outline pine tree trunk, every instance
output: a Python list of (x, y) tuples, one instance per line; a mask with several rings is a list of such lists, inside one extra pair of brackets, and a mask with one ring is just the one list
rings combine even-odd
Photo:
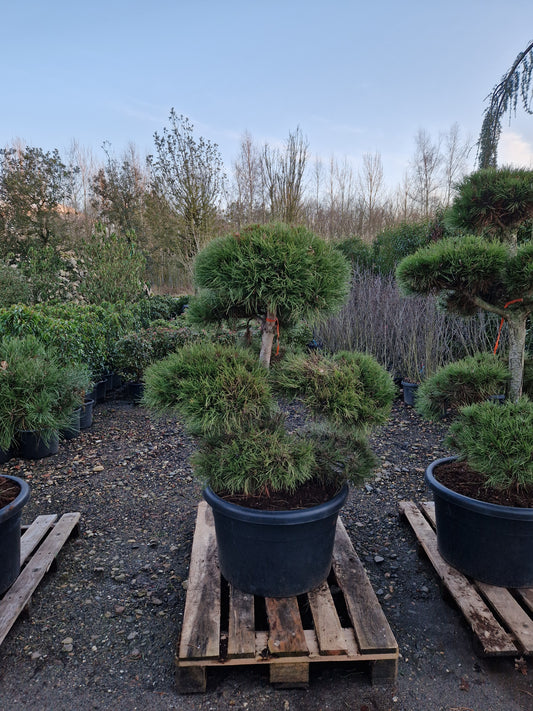
[(262, 327), (262, 332), (261, 347), (259, 359), (260, 363), (268, 369), (270, 365), (271, 356), (277, 320), (276, 317), (276, 311), (268, 309), (265, 321)]
[(522, 393), (526, 331), (527, 316), (522, 313), (518, 313), (514, 316), (508, 318), (509, 334), (509, 357), (508, 364), (511, 377), (509, 388), (509, 398), (512, 402), (516, 402)]

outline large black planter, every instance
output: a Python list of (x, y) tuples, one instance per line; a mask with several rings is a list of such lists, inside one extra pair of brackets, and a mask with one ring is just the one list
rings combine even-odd
[(251, 509), (224, 501), (208, 487), (204, 491), (204, 497), (213, 509), (220, 567), (223, 576), (237, 588), (245, 592), (267, 597), (289, 597), (307, 592), (324, 581), (329, 574), (331, 566), (337, 518), (348, 494), (348, 487), (346, 484), (335, 497), (326, 503), (306, 509), (283, 511), (264, 511)]
[(18, 453), (22, 458), (29, 459), (40, 459), (57, 453), (59, 445), (59, 435), (56, 431), (44, 440), (41, 432), (31, 431), (19, 431), (17, 435), (18, 443)]
[(135, 405), (139, 404), (143, 396), (145, 387), (143, 382), (133, 382), (129, 381), (127, 385), (128, 396), (131, 402)]
[(434, 494), (438, 549), (443, 558), (451, 565), (474, 579), (497, 586), (508, 587), (533, 587), (533, 509), (495, 505), (467, 497), (447, 488), (435, 479), (434, 470), (442, 463), (453, 461), (455, 457), (433, 461), (426, 471), (426, 481)]
[(6, 475), (0, 476), (15, 483), (20, 487), (20, 492), (13, 502), (0, 509), (0, 595), (4, 593), (15, 581), (20, 571), (21, 512), (23, 507), (30, 497), (30, 488), (26, 481), (20, 478)]
[(6, 463), (8, 461), (12, 458), (13, 454), (13, 450), (11, 447), (7, 450), (4, 450), (0, 448), (0, 464)]
[(418, 383), (414, 383), (407, 381), (402, 380), (401, 383), (403, 390), (403, 395), (404, 403), (410, 406), (414, 406), (415, 402), (415, 398), (417, 393), (418, 387)]
[(61, 437), (66, 440), (70, 440), (80, 435), (81, 421), (81, 412), (82, 408), (80, 407), (74, 410), (72, 414), (71, 421), (68, 427), (64, 428), (61, 432)]
[(93, 413), (94, 399), (85, 398), (83, 406), (81, 407), (80, 418), (80, 429), (87, 429), (92, 426), (93, 418)]

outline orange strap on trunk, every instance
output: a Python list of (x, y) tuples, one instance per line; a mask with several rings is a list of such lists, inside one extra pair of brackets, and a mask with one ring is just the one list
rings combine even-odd
[[(501, 333), (501, 332), (503, 325), (505, 319), (502, 316), (500, 323), (497, 337), (493, 353), (494, 353), (495, 356), (498, 349)], [(523, 302), (523, 298), (519, 298), (508, 302), (504, 305), (504, 309), (505, 309), (512, 304), (515, 303)]]

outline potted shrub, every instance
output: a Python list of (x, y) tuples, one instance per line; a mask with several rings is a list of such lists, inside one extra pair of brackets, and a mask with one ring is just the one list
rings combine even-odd
[(131, 332), (124, 335), (117, 340), (114, 349), (114, 369), (123, 379), (127, 384), (129, 394), (131, 399), (136, 403), (142, 395), (143, 387), (143, 375), (145, 370), (153, 360), (153, 348), (150, 340), (143, 331), (139, 332)]
[(504, 400), (510, 375), (504, 361), (492, 353), (478, 353), (446, 365), (438, 370), (421, 384), (417, 396), (416, 409), (423, 417), (433, 420), (437, 420), (451, 411), (456, 411), (461, 407), (490, 399)]
[(4, 475), (0, 475), (0, 596), (11, 586), (18, 576), (20, 569), (21, 514), (23, 507), (30, 498), (30, 488), (26, 481), (18, 477)]
[[(375, 461), (365, 437), (370, 426), (386, 420), (395, 393), (391, 377), (370, 357), (352, 354), (339, 354), (329, 357), (316, 353), (295, 355), (269, 369), (272, 347), (279, 320), (286, 324), (304, 311), (317, 313), (328, 305), (328, 295), (339, 304), (346, 291), (349, 271), (342, 255), (305, 230), (276, 225), (257, 227), (211, 244), (199, 255), (196, 267), (201, 285), (211, 289), (190, 310), (207, 315), (206, 303), (215, 306), (214, 316), (243, 315), (257, 318), (261, 325), (261, 346), (259, 360), (253, 349), (245, 350), (230, 344), (205, 342), (190, 344), (146, 370), (144, 403), (160, 412), (179, 412), (191, 432), (199, 436), (199, 447), (193, 458), (195, 473), (205, 485), (204, 496), (213, 509), (221, 570), (226, 579), (245, 592), (274, 597), (297, 595), (314, 587), (327, 578), (331, 565), (336, 519), (348, 493), (348, 482), (359, 482), (371, 472)], [(320, 420), (290, 434), (273, 396), (273, 388), (304, 400), (311, 415)], [(227, 280), (211, 279), (217, 272)]]
[[(530, 229), (523, 230), (533, 217), (533, 171), (504, 168), (481, 170), (463, 179), (448, 219), (459, 228), (467, 228), (476, 233), (441, 240), (405, 258), (397, 267), (397, 278), (406, 293), (424, 294), (435, 293), (440, 294), (447, 309), (468, 316), (480, 309), (500, 316), (502, 326), (507, 322), (509, 347), (508, 360), (509, 382), (506, 402), (502, 407), (491, 403), (479, 403), (462, 412), (457, 427), (468, 427), (470, 436), (484, 445), (484, 454), (490, 467), (495, 456), (488, 444), (492, 441), (499, 457), (508, 459), (508, 471), (515, 471), (523, 465), (515, 452), (513, 439), (528, 441), (531, 432), (530, 403), (522, 397), (527, 324), (533, 305), (533, 243)], [(490, 520), (484, 531), (494, 525), (495, 536), (479, 533), (480, 518), (470, 505), (466, 506), (465, 498), (477, 501), (475, 496), (459, 498), (461, 515), (470, 510), (468, 523), (445, 522), (443, 508), (438, 502), (444, 487), (433, 482), (439, 478), (440, 461), (430, 466), (426, 475), (436, 499), (438, 547), (446, 559), (467, 574), (480, 577), (486, 582), (502, 586), (533, 585), (533, 571), (530, 563), (533, 540), (533, 519), (530, 500), (524, 497), (523, 504), (488, 507), (482, 514)], [(468, 484), (480, 471), (479, 463), (466, 448), (466, 444), (454, 429), (453, 441), (463, 450), (460, 459), (445, 464), (456, 471), (456, 483), (460, 478)], [(528, 540), (529, 551), (526, 556), (512, 556), (510, 540)], [(455, 530), (454, 541), (460, 539), (462, 547), (470, 549), (458, 560), (452, 559), (449, 554), (454, 545), (450, 540)], [(526, 479), (508, 478), (509, 486), (519, 490), (528, 488), (526, 467)], [(506, 519), (508, 545), (502, 551), (499, 524)], [(465, 564), (465, 560), (475, 562), (481, 558), (490, 562), (483, 571)], [(484, 488), (490, 487), (494, 480), (485, 478)], [(446, 497), (448, 507), (453, 491), (450, 487)], [(517, 517), (506, 516), (517, 508)]]
[(439, 551), (450, 564), (471, 577), (495, 585), (509, 587), (533, 587), (533, 458), (533, 404), (525, 395), (515, 402), (507, 402), (503, 406), (487, 401), (464, 407), (451, 425), (447, 443), (459, 452), (458, 457), (442, 459), (432, 463), (426, 472), (426, 480), (432, 490), (435, 502)]
[(80, 366), (62, 366), (53, 350), (45, 348), (33, 335), (23, 338), (3, 338), (0, 342), (0, 446), (3, 450), (17, 444), (19, 453), (29, 458), (39, 458), (57, 452), (59, 431), (71, 424), (73, 410), (82, 403), (84, 386), (89, 382), (88, 371)]

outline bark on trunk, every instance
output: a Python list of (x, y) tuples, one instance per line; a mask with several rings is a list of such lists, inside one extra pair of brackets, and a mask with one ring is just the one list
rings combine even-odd
[(262, 327), (262, 332), (261, 347), (259, 359), (260, 363), (268, 369), (270, 366), (272, 348), (277, 323), (275, 310), (267, 310), (267, 315)]
[(507, 319), (509, 328), (509, 359), (508, 364), (511, 377), (509, 388), (509, 398), (512, 402), (516, 402), (522, 393), (522, 389), (524, 365), (524, 358), (526, 334), (527, 315), (521, 313)]

